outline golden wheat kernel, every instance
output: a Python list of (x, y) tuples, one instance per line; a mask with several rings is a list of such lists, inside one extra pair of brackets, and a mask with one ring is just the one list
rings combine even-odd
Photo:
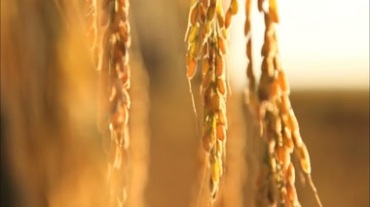
[(268, 79), (264, 76), (261, 76), (260, 83), (258, 87), (258, 97), (260, 101), (264, 101), (268, 100), (270, 96), (269, 95), (269, 94), (267, 90), (268, 83), (266, 79)]
[[(124, 85), (124, 86), (128, 84), (129, 80), (129, 77), (127, 72), (122, 72), (119, 78), (120, 78), (122, 85)], [(124, 65), (123, 67), (125, 67)], [(126, 67), (128, 67), (127, 65)], [(125, 68), (124, 70), (126, 70)]]
[(216, 6), (216, 12), (217, 18), (221, 18), (218, 20), (219, 24), (218, 26), (221, 28), (223, 27), (224, 17), (224, 13), (222, 5), (221, 1), (220, 4), (219, 2)]
[(196, 66), (197, 64), (195, 58), (191, 57), (193, 56), (188, 56), (187, 61), (187, 76), (190, 80), (191, 79), (194, 77), (196, 70)]
[[(270, 165), (272, 170), (273, 168), (273, 172), (274, 170), (275, 172), (277, 165), (275, 158), (270, 157), (272, 158), (270, 158)], [(273, 155), (269, 155), (271, 156), (272, 156)]]
[(126, 0), (118, 0), (118, 1), (120, 5), (121, 6), (125, 8), (129, 7), (128, 6), (128, 1)]
[(270, 98), (275, 98), (281, 95), (281, 92), (280, 87), (277, 81), (275, 80), (269, 84), (269, 90)]
[(225, 95), (226, 91), (226, 85), (225, 80), (221, 78), (217, 78), (217, 88), (219, 92), (223, 95)]
[(261, 51), (261, 55), (265, 57), (270, 57), (272, 53), (271, 43), (268, 38), (267, 33), (266, 31), (264, 39), (264, 43), (263, 43)]
[[(287, 191), (283, 183), (279, 183), (278, 185), (279, 193), (280, 198), (284, 198), (286, 196), (287, 192)], [(283, 182), (283, 179), (281, 179), (281, 182)], [(283, 201), (282, 201), (280, 202), (285, 202)]]
[(288, 183), (286, 184), (287, 194), (288, 198), (290, 202), (289, 202), (290, 204), (289, 205), (297, 199), (296, 196), (296, 191), (293, 183)]
[[(212, 102), (211, 98), (212, 99), (211, 95), (212, 93), (211, 87), (202, 87), (203, 93), (203, 98), (204, 106), (210, 106), (210, 105)], [(206, 113), (207, 111), (206, 112), (207, 108), (206, 110), (205, 108), (205, 114), (207, 114), (209, 113)]]
[(121, 87), (120, 86), (121, 90), (121, 96), (122, 94), (121, 99), (122, 99), (121, 102), (122, 106), (127, 108), (128, 110), (130, 107), (130, 103), (131, 105), (130, 98), (130, 97), (127, 90)]
[(216, 150), (215, 150), (217, 157), (218, 160), (220, 165), (220, 169), (221, 169), (220, 171), (222, 172), (222, 160), (221, 160), (224, 149), (223, 146), (224, 141), (219, 139), (216, 139), (215, 142), (216, 146)]
[(230, 10), (231, 9), (228, 9), (225, 16), (225, 28), (228, 28), (230, 26), (231, 22), (232, 14)]
[(123, 125), (126, 117), (125, 116), (124, 114), (116, 113), (111, 117), (112, 128), (115, 130), (119, 130), (118, 129), (122, 128)]
[(205, 58), (202, 63), (202, 74), (205, 75), (210, 71), (209, 58)]
[(273, 59), (274, 68), (276, 68), (278, 70), (282, 70), (281, 62), (279, 57), (278, 56), (278, 51), (277, 54)]
[(292, 136), (293, 140), (292, 138), (295, 147), (301, 147), (303, 143), (302, 137), (301, 136), (299, 130), (294, 130), (296, 131), (292, 131)]
[(248, 59), (251, 60), (252, 58), (252, 42), (250, 41), (247, 42), (246, 52)]
[(278, 79), (280, 87), (282, 91), (283, 92), (287, 94), (288, 92), (289, 94), (289, 87), (284, 71), (280, 70), (278, 75)]
[(199, 13), (199, 8), (198, 4), (199, 6), (198, 2), (195, 2), (193, 6), (191, 7), (190, 12), (190, 23), (191, 25), (195, 25), (196, 24)]
[(250, 22), (248, 21), (246, 21), (244, 25), (244, 35), (249, 38), (250, 38), (251, 31), (250, 28)]
[(271, 35), (266, 35), (265, 38), (269, 39), (265, 41), (267, 42), (266, 43), (267, 55), (265, 56), (273, 58), (276, 57), (277, 51), (278, 53), (277, 47), (277, 43), (273, 36)]
[(127, 24), (119, 24), (119, 34), (121, 38), (124, 42), (128, 41), (129, 37), (129, 33), (128, 31)]
[[(129, 57), (131, 57), (129, 56), (129, 53), (126, 53), (124, 57), (122, 60), (124, 64), (128, 64), (128, 61), (129, 61)], [(125, 46), (128, 47), (128, 46)], [(126, 44), (127, 45), (127, 44)]]
[(205, 6), (207, 5), (201, 4), (197, 7), (199, 8), (199, 12), (198, 17), (199, 15), (200, 22), (204, 23), (206, 19), (207, 9), (209, 7)]
[(209, 6), (216, 6), (218, 0), (210, 0), (209, 2)]
[[(273, 127), (274, 131), (278, 132), (280, 135), (280, 133), (282, 129), (282, 125), (281, 120), (277, 115), (273, 114), (271, 123), (272, 125), (272, 129)], [(281, 145), (281, 143), (278, 144)]]
[(223, 125), (220, 123), (218, 123), (216, 129), (217, 138), (222, 141), (225, 139), (226, 134), (226, 130), (224, 126), (225, 125)]
[(213, 181), (213, 182), (218, 184), (220, 176), (220, 170), (219, 166), (220, 167), (218, 159), (217, 158), (212, 162), (211, 163), (211, 177)]
[[(253, 75), (252, 64), (251, 65), (249, 61), (249, 64), (247, 66), (247, 77), (250, 79), (251, 79), (252, 76), (253, 78), (254, 73)], [(248, 80), (250, 81), (252, 80)]]
[(270, 154), (274, 152), (275, 151), (276, 141), (274, 139), (270, 139), (269, 141), (268, 139), (268, 150)]
[(220, 28), (221, 26), (221, 29), (224, 25), (224, 18), (223, 13), (222, 13), (217, 10), (216, 14), (217, 18), (217, 21)]
[(261, 13), (263, 10), (263, 4), (264, 4), (266, 0), (258, 0), (258, 5), (257, 3), (258, 9)]
[(212, 31), (212, 22), (210, 21), (206, 21), (205, 28), (205, 32), (204, 32), (206, 37), (209, 37)]
[(223, 156), (221, 155), (220, 154), (218, 158), (219, 166), (219, 175), (220, 173), (219, 181), (221, 179), (224, 173), (223, 161), (221, 157)]
[(128, 9), (124, 7), (119, 7), (119, 10), (116, 16), (117, 16), (118, 19), (123, 22), (126, 22), (128, 18)]
[(217, 53), (216, 60), (216, 76), (219, 77), (223, 75), (225, 70), (224, 60), (222, 56), (218, 54)]
[(194, 25), (190, 27), (190, 31), (188, 39), (189, 43), (194, 43), (197, 38), (199, 33), (199, 29), (200, 27), (199, 23), (195, 23)]
[(225, 41), (220, 35), (219, 37), (218, 35), (217, 40), (218, 47), (221, 52), (221, 54), (226, 54), (226, 50)]
[(127, 125), (128, 123), (129, 117), (128, 106), (126, 106), (124, 105), (122, 109), (122, 113), (124, 121), (124, 124)]
[(205, 42), (202, 47), (202, 57), (205, 58), (209, 59), (210, 58), (208, 54), (209, 46), (208, 47), (208, 42)]
[(278, 23), (279, 23), (279, 16), (278, 11), (277, 0), (269, 0), (269, 13), (268, 11), (269, 16), (273, 22)]
[(215, 93), (212, 98), (211, 101), (211, 105), (212, 103), (211, 107), (213, 112), (217, 112), (220, 109), (221, 105), (221, 99), (219, 94), (217, 93)]
[(209, 72), (205, 75), (204, 76), (202, 81), (202, 85), (201, 85), (204, 90), (206, 89), (210, 89), (210, 85), (212, 81), (212, 74), (213, 73)]
[(216, 12), (216, 7), (211, 5), (212, 6), (208, 7), (207, 14), (207, 21), (211, 21), (214, 17)]
[(125, 48), (120, 48), (118, 44), (117, 44), (115, 45), (114, 46), (114, 50), (113, 57), (114, 61), (119, 61), (124, 56), (126, 52)]
[(293, 110), (291, 110), (289, 111), (288, 120), (288, 126), (291, 130), (291, 131), (295, 132), (294, 131), (299, 129), (299, 125), (297, 119), (294, 114)]
[(305, 144), (302, 144), (301, 147), (299, 147), (297, 148), (298, 154), (300, 158), (300, 161), (302, 169), (305, 173), (310, 174), (311, 172), (311, 167), (309, 154), (307, 148)]
[[(270, 74), (269, 73), (269, 69), (268, 58), (264, 58), (262, 61), (261, 66), (261, 72), (264, 73)], [(263, 75), (265, 74), (261, 74)], [(262, 79), (262, 76), (261, 77)]]
[(289, 113), (291, 109), (290, 101), (288, 96), (287, 95), (285, 95), (281, 97), (282, 105), (281, 103), (282, 107), (281, 108), (282, 114), (287, 115), (287, 113), (289, 117)]
[(286, 179), (287, 177), (287, 182), (292, 183), (296, 182), (295, 181), (295, 171), (293, 163), (290, 163), (288, 168), (287, 171)]
[(280, 153), (281, 153), (279, 158), (282, 162), (283, 166), (282, 165), (283, 170), (287, 170), (291, 161), (290, 151), (289, 151), (288, 147), (284, 146), (280, 147), (281, 149)]
[(226, 116), (224, 110), (221, 109), (221, 110), (217, 112), (218, 116), (218, 119), (219, 123), (223, 124), (227, 130), (227, 121)]
[(294, 148), (294, 144), (291, 135), (292, 137), (291, 132), (288, 127), (284, 127), (284, 144), (287, 148), (290, 154), (291, 153), (292, 153)]
[(221, 33), (222, 37), (224, 40), (228, 40), (229, 39), (229, 35), (226, 28), (224, 27), (221, 28)]
[(189, 48), (190, 56), (195, 57), (199, 56), (198, 55), (199, 46), (199, 42), (192, 42), (194, 43), (190, 44), (190, 50)]
[(261, 50), (261, 56), (265, 57), (269, 56), (268, 55), (267, 45), (266, 42), (262, 45)]
[(236, 13), (237, 15), (239, 5), (238, 4), (237, 0), (232, 0), (230, 6), (230, 8), (229, 8), (231, 12), (231, 14), (235, 15)]

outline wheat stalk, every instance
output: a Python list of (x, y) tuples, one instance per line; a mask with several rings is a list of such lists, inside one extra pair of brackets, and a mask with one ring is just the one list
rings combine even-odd
[(245, 34), (247, 37), (247, 57), (249, 61), (247, 68), (247, 76), (249, 80), (249, 100), (252, 110), (256, 112), (257, 116), (260, 121), (261, 134), (264, 138), (265, 148), (263, 163), (257, 184), (258, 186), (257, 206), (274, 206), (282, 204), (289, 207), (300, 206), (294, 183), (295, 181), (295, 170), (291, 160), (292, 152), (296, 151), (303, 171), (308, 176), (311, 186), (314, 191), (319, 206), (322, 206), (316, 190), (313, 184), (310, 176), (311, 168), (309, 156), (307, 148), (302, 139), (299, 130), (298, 122), (291, 107), (289, 96), (290, 91), (286, 77), (281, 65), (280, 60), (277, 41), (276, 26), (279, 22), (278, 6), (276, 0), (258, 0), (258, 10), (264, 14), (265, 29), (264, 42), (261, 52), (263, 58), (261, 68), (261, 75), (257, 91), (255, 87), (255, 79), (252, 67), (252, 54), (251, 23), (252, 0), (246, 0), (246, 14), (247, 18), (245, 26)]
[(130, 45), (130, 38), (129, 34), (130, 30), (128, 19), (128, 14), (129, 4), (128, 0), (102, 0), (102, 24), (105, 28), (102, 41), (102, 48), (99, 66), (100, 76), (101, 106), (103, 109), (103, 113), (100, 127), (106, 137), (109, 137), (108, 145), (110, 145), (109, 150), (110, 155), (108, 163), (108, 177), (111, 193), (110, 206), (123, 206), (126, 200), (127, 192), (128, 174), (127, 167), (129, 138), (128, 129), (128, 122), (130, 103), (130, 98), (128, 92), (130, 85), (130, 71), (128, 63), (129, 58), (128, 53), (128, 48)]
[(222, 6), (222, 0), (199, 0), (193, 2), (189, 14), (189, 25), (185, 36), (185, 40), (187, 44), (187, 76), (190, 83), (196, 72), (198, 61), (202, 64), (202, 76), (201, 93), (203, 100), (203, 122), (202, 133), (203, 147), (207, 154), (209, 173), (209, 183), (210, 197), (212, 201), (216, 198), (217, 192), (219, 191), (220, 181), (224, 172), (225, 150), (227, 125), (226, 108), (226, 99), (227, 95), (226, 84), (226, 62), (227, 47), (226, 42), (228, 34), (227, 29), (230, 25), (232, 16), (236, 14), (238, 9), (238, 4), (236, 0), (230, 1), (230, 6), (225, 15)]

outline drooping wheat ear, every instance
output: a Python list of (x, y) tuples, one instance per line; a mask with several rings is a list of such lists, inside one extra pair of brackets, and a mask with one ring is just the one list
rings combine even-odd
[[(258, 109), (257, 114), (261, 120), (261, 127), (265, 144), (265, 149), (263, 163), (261, 170), (260, 177), (257, 183), (259, 190), (257, 200), (257, 206), (284, 205), (290, 207), (300, 206), (294, 184), (295, 180), (295, 172), (294, 167), (291, 161), (291, 154), (296, 151), (303, 171), (307, 176), (314, 191), (318, 204), (322, 206), (310, 176), (311, 168), (308, 150), (302, 140), (299, 130), (298, 122), (291, 107), (289, 96), (290, 90), (283, 70), (280, 61), (277, 40), (276, 26), (279, 22), (279, 17), (276, 0), (258, 0), (258, 10), (264, 14), (265, 29), (264, 42), (261, 52), (263, 58), (261, 66), (261, 76), (256, 96), (250, 94), (250, 103), (254, 110)], [(247, 76), (249, 80), (249, 87), (250, 93), (255, 93), (254, 85), (255, 81), (251, 63), (251, 44), (250, 29), (252, 4), (251, 0), (247, 0), (246, 5), (247, 19), (245, 31), (247, 37), (247, 56), (249, 60), (247, 71)], [(257, 97), (259, 100), (252, 100)]]
[(99, 67), (100, 67), (100, 88), (103, 107), (107, 114), (103, 115), (103, 119), (101, 128), (105, 136), (109, 139), (110, 147), (109, 151), (110, 155), (108, 163), (108, 178), (111, 190), (111, 206), (123, 206), (126, 200), (128, 177), (128, 173), (127, 169), (129, 137), (128, 130), (128, 122), (130, 103), (130, 98), (128, 92), (130, 85), (130, 71), (128, 63), (129, 58), (128, 53), (128, 48), (130, 45), (130, 38), (129, 34), (130, 30), (128, 19), (128, 14), (129, 4), (128, 0), (102, 0), (102, 24), (105, 28), (102, 41), (102, 47)]
[(227, 123), (226, 110), (226, 98), (227, 94), (226, 85), (226, 59), (227, 47), (226, 42), (228, 34), (227, 29), (230, 25), (232, 16), (236, 14), (238, 9), (238, 4), (236, 0), (231, 1), (230, 6), (225, 15), (224, 14), (221, 0), (198, 0), (193, 2), (189, 14), (189, 24), (185, 39), (187, 46), (187, 76), (190, 81), (195, 76), (198, 60), (202, 64), (202, 77), (201, 92), (203, 99), (203, 110), (204, 108), (202, 135), (204, 150), (208, 153), (209, 167), (209, 186), (211, 198), (214, 199), (219, 189), (220, 181), (224, 172), (223, 165), (225, 158), (225, 150)]

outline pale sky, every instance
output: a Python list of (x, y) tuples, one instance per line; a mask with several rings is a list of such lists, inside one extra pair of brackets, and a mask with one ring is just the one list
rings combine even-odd
[[(369, 89), (369, 0), (355, 0), (351, 1), (345, 0), (278, 0), (279, 4), (280, 18), (280, 24), (278, 30), (278, 37), (283, 67), (286, 72), (290, 84), (292, 88), (301, 89), (312, 88)], [(244, 11), (245, 5), (240, 5), (241, 9), (238, 14), (233, 20), (231, 31), (232, 32), (230, 42), (231, 46), (230, 55), (230, 63), (231, 69), (237, 70), (235, 77), (234, 86), (238, 87), (242, 87), (246, 85), (245, 74), (246, 63), (245, 48), (245, 40), (243, 33), (245, 18)], [(255, 41), (255, 62), (260, 62), (259, 52), (262, 42), (264, 26), (262, 16), (256, 9), (254, 13), (254, 18), (253, 33)], [(254, 71), (259, 72), (259, 67), (257, 66)], [(245, 1), (238, 1), (242, 3)]]

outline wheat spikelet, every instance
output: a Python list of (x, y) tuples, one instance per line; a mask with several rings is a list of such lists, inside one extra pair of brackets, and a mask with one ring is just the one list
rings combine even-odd
[(308, 151), (300, 135), (298, 122), (291, 107), (289, 96), (290, 91), (285, 74), (281, 66), (277, 42), (276, 25), (279, 21), (278, 6), (276, 0), (258, 0), (258, 10), (264, 14), (265, 29), (264, 42), (262, 47), (261, 54), (263, 58), (261, 66), (261, 75), (257, 91), (255, 89), (255, 78), (253, 73), (251, 48), (252, 44), (250, 24), (251, 26), (251, 20), (252, 0), (246, 0), (246, 11), (247, 19), (245, 25), (245, 34), (247, 37), (247, 57), (249, 61), (247, 68), (247, 76), (249, 80), (249, 102), (252, 110), (256, 111), (257, 117), (260, 121), (261, 134), (264, 138), (265, 145), (264, 158), (263, 164), (258, 182), (257, 181), (259, 195), (256, 200), (258, 206), (274, 206), (282, 204), (289, 207), (300, 206), (294, 184), (295, 180), (295, 172), (294, 167), (291, 161), (291, 154), (296, 151), (303, 171), (308, 175), (308, 178), (315, 193), (319, 206), (322, 206), (315, 188), (310, 177), (311, 169)]
[(222, 6), (222, 0), (199, 0), (192, 3), (189, 14), (189, 25), (185, 36), (185, 40), (187, 44), (187, 76), (190, 81), (195, 76), (198, 60), (202, 64), (202, 77), (201, 92), (203, 99), (203, 107), (204, 111), (203, 120), (202, 138), (204, 150), (208, 153), (209, 166), (209, 187), (211, 200), (215, 199), (219, 189), (220, 181), (224, 172), (225, 149), (227, 125), (226, 108), (226, 99), (227, 95), (226, 84), (226, 59), (227, 47), (226, 43), (227, 37), (227, 29), (230, 25), (232, 16), (236, 14), (238, 9), (238, 4), (236, 0), (232, 0), (225, 16)]
[(129, 34), (130, 30), (128, 20), (128, 12), (129, 4), (127, 0), (102, 0), (102, 24), (105, 28), (102, 41), (102, 48), (99, 67), (100, 71), (101, 106), (103, 109), (101, 120), (100, 127), (106, 137), (110, 137), (108, 141), (110, 157), (109, 162), (108, 179), (111, 187), (111, 206), (123, 206), (126, 200), (127, 178), (127, 159), (128, 154), (127, 150), (129, 143), (128, 122), (130, 103), (130, 98), (128, 92), (130, 85), (130, 72), (128, 62), (128, 48), (130, 44), (130, 38)]

